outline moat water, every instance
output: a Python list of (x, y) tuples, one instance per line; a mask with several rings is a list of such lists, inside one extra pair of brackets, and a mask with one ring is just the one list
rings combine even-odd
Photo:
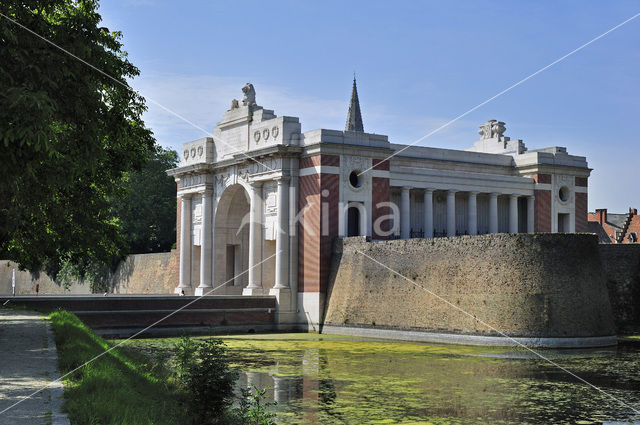
[[(240, 384), (268, 387), (268, 399), (277, 401), (277, 421), (282, 424), (630, 424), (640, 424), (640, 398), (640, 345), (584, 350), (539, 350), (542, 355), (599, 388), (602, 392), (581, 382), (567, 372), (523, 349), (477, 347), (384, 341), (315, 334), (265, 334), (223, 337), (234, 366), (241, 371)], [(170, 346), (176, 339), (132, 340), (126, 344), (145, 350), (163, 350)]]

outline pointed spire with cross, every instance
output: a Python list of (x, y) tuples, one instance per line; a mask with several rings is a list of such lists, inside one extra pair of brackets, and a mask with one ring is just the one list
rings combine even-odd
[(356, 83), (355, 72), (354, 75), (352, 93), (347, 119), (345, 127), (345, 131), (353, 131), (364, 132), (363, 124), (359, 102)]

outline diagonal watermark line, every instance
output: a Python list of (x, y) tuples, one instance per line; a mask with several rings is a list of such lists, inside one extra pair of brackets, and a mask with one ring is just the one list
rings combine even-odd
[[(590, 45), (596, 41), (602, 38), (640, 16), (640, 12), (622, 22), (578, 47), (561, 57), (508, 87), (495, 95), (482, 102), (470, 109), (421, 137), (410, 144), (405, 146), (384, 159), (381, 162), (387, 161), (400, 153), (413, 146), (452, 124), (471, 113), (505, 94), (525, 82), (555, 65)], [(361, 172), (357, 175), (359, 176), (373, 169), (376, 166), (372, 166)]]
[[(77, 60), (99, 73), (124, 87), (131, 92), (140, 96), (159, 107), (168, 113), (176, 117), (204, 133), (209, 137), (213, 137), (212, 133), (208, 131), (176, 112), (156, 101), (151, 98), (143, 96), (139, 91), (137, 91), (127, 84), (110, 75), (88, 62), (49, 40), (27, 27), (8, 16), (0, 12), (0, 16), (8, 20), (28, 32)], [(264, 167), (270, 171), (275, 171), (275, 170), (258, 160), (250, 156), (243, 151), (236, 151), (231, 154), (242, 154), (248, 159)], [(229, 148), (235, 149), (235, 147), (219, 139), (215, 139), (216, 142), (219, 142)]]
[(238, 277), (243, 275), (253, 268), (258, 267), (278, 254), (283, 251), (281, 250), (263, 260), (212, 289), (206, 293), (198, 297), (160, 319), (126, 339), (113, 346), (67, 373), (50, 382), (45, 386), (26, 396), (1, 411), (0, 414), (1, 415), (19, 404), (41, 392), (48, 388), (53, 384), (62, 380), (67, 377), (120, 346), (124, 343), (140, 335), (156, 325), (179, 312), (198, 301), (203, 297), (212, 293), (216, 290), (235, 280)]
[(640, 410), (619, 399), (584, 379), (562, 366), (543, 355), (520, 342), (479, 318), (459, 307), (425, 287), (416, 282), (361, 251), (356, 249), (355, 251), (389, 271), (428, 293), (453, 308), (470, 317), (474, 320), (513, 342), (517, 345), (529, 351), (538, 357), (558, 368), (587, 385), (595, 389), (620, 404), (630, 409), (636, 414), (640, 414)]

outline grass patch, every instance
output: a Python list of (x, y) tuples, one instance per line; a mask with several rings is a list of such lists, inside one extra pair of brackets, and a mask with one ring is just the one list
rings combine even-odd
[[(184, 395), (175, 384), (166, 378), (167, 374), (161, 367), (149, 368), (145, 358), (116, 348), (98, 358), (66, 378), (64, 388), (65, 400), (64, 407), (73, 425), (105, 425), (110, 424), (117, 425), (132, 424), (141, 425), (152, 424), (156, 425), (189, 423), (190, 419), (184, 404)], [(56, 311), (50, 315), (51, 323), (54, 330), (61, 371), (64, 375), (112, 347), (107, 342), (93, 332), (73, 314), (65, 311)]]

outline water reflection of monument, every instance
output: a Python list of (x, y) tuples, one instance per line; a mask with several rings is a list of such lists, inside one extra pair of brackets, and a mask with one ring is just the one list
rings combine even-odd
[[(325, 424), (364, 423), (377, 415), (402, 422), (433, 420), (447, 420), (453, 423), (474, 423), (478, 417), (489, 423), (519, 424), (524, 423), (568, 423), (564, 419), (585, 420), (599, 415), (608, 420), (612, 413), (603, 408), (609, 401), (591, 393), (570, 375), (549, 367), (532, 354), (518, 350), (502, 352), (475, 352), (468, 348), (433, 347), (422, 350), (422, 344), (385, 343), (384, 348), (373, 342), (351, 341), (321, 341), (292, 345), (290, 340), (284, 340), (278, 349), (262, 352), (265, 357), (244, 356), (243, 369), (252, 371), (242, 373), (239, 384), (268, 388), (267, 398), (277, 402), (278, 424)], [(620, 390), (635, 391), (635, 381), (625, 388), (617, 375), (598, 375), (603, 366), (623, 354), (619, 349), (598, 350), (545, 351), (546, 355), (571, 368), (585, 367), (605, 386), (615, 384)]]
[(247, 387), (268, 388), (266, 395), (269, 401), (275, 401), (280, 405), (286, 404), (295, 400), (304, 398), (303, 385), (304, 378), (300, 377), (283, 377), (260, 372), (241, 372), (238, 382), (238, 386)]
[(315, 349), (306, 349), (294, 368), (295, 372), (292, 373), (291, 363), (282, 368), (280, 363), (276, 362), (267, 372), (241, 371), (238, 383), (239, 387), (248, 387), (267, 388), (267, 401), (277, 401), (276, 411), (295, 411), (297, 418), (309, 423), (317, 423), (318, 418), (334, 418), (338, 419), (340, 415), (333, 409), (336, 399), (336, 389), (328, 367), (329, 361), (323, 350)]

